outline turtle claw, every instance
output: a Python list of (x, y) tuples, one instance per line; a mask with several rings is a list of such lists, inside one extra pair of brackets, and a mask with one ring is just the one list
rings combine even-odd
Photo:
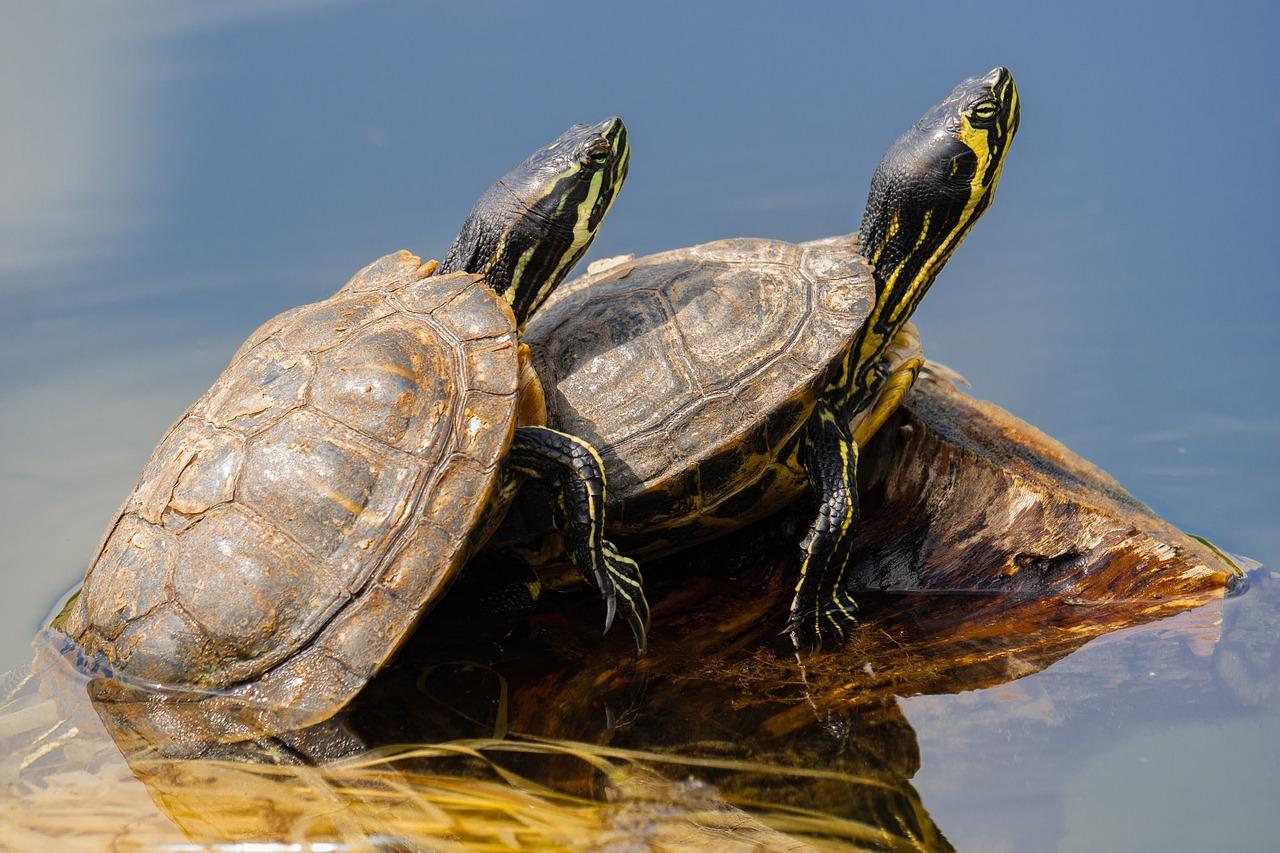
[(647, 634), (650, 616), (650, 610), (644, 593), (642, 577), (637, 563), (632, 559), (622, 556), (612, 542), (603, 540), (607, 581), (602, 587), (607, 602), (606, 633), (612, 625), (617, 601), (621, 600), (621, 610), (635, 638), (639, 655), (647, 651)]
[(606, 589), (601, 592), (606, 602), (606, 616), (603, 634), (607, 634), (612, 626), (616, 615), (617, 607), (616, 596), (611, 589)]
[(787, 632), (797, 653), (804, 655), (841, 648), (859, 623), (853, 614), (858, 607), (851, 597), (841, 591), (837, 593), (837, 599), (821, 607), (799, 610), (794, 608), (788, 623)]

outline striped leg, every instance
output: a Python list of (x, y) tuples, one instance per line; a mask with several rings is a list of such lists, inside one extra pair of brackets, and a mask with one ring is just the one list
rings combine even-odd
[(872, 403), (868, 410), (860, 412), (851, 426), (853, 439), (859, 447), (865, 447), (883, 424), (899, 407), (915, 382), (925, 363), (918, 332), (912, 323), (904, 324), (892, 340), (874, 369), (875, 377), (868, 395)]
[(857, 422), (853, 439), (860, 446), (865, 446), (889, 417), (897, 411), (907, 394), (913, 386), (924, 364), (922, 356), (905, 361), (885, 377), (877, 386), (874, 406)]
[(856, 623), (855, 612), (858, 607), (843, 587), (843, 574), (849, 551), (850, 532), (858, 514), (856, 485), (857, 447), (835, 411), (827, 404), (819, 401), (807, 426), (805, 465), (813, 488), (819, 499), (818, 515), (801, 545), (804, 555), (800, 577), (791, 607), (789, 632), (796, 649), (807, 651), (839, 644)]
[(603, 538), (604, 511), (606, 488), (605, 474), (598, 454), (588, 443), (579, 438), (544, 427), (524, 426), (517, 428), (509, 456), (511, 466), (526, 475), (546, 480), (553, 486), (557, 500), (556, 522), (561, 532), (567, 554), (580, 574), (599, 589), (606, 603), (606, 633), (612, 624), (616, 611), (620, 607), (642, 653), (646, 649), (649, 611), (638, 566), (634, 561), (620, 555), (613, 544)]

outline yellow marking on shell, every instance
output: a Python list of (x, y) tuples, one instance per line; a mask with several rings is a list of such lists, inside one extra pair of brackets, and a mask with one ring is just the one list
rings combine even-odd
[(411, 370), (405, 367), (393, 363), (371, 362), (366, 362), (350, 368), (342, 367), (343, 372), (349, 372), (355, 370), (367, 369), (399, 376), (413, 382), (416, 386), (418, 383), (418, 376)]
[(340, 506), (354, 517), (358, 517), (364, 509), (363, 505), (337, 492), (327, 488), (324, 493), (327, 498)]

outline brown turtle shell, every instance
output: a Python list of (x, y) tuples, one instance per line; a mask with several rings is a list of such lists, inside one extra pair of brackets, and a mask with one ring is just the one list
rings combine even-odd
[(806, 486), (801, 471), (777, 461), (810, 412), (830, 372), (867, 317), (875, 295), (871, 268), (856, 249), (856, 234), (802, 244), (750, 238), (724, 240), (643, 257), (596, 263), (591, 271), (558, 289), (521, 332), (546, 391), (549, 425), (589, 440), (601, 455), (608, 478), (609, 533), (638, 555), (661, 553), (739, 527), (792, 499)]
[(431, 276), (418, 258), (402, 250), (362, 269), (334, 298), (286, 311), (254, 332), (211, 388), (170, 428), (150, 457), (134, 490), (108, 527), (65, 628), (71, 639), (126, 679), (198, 689), (264, 711), (287, 706), (292, 726), (322, 720), (344, 705), (391, 655), (468, 554), (471, 535), (499, 481), (500, 464), (515, 429), (518, 362), (516, 328), (510, 308), (476, 275)]

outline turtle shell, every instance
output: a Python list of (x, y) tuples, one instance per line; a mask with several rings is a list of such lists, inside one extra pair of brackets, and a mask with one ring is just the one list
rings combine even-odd
[(476, 275), (427, 276), (417, 257), (402, 251), (370, 264), (333, 298), (284, 312), (255, 331), (211, 388), (170, 428), (150, 457), (134, 490), (108, 527), (65, 628), (71, 638), (119, 677), (197, 689), (257, 711), (290, 708), (289, 727), (322, 720), (346, 703), (390, 656), (467, 556), (472, 532), (499, 480), (500, 464), (515, 429), (518, 360), (514, 318), (508, 306)]
[(521, 332), (546, 391), (549, 425), (589, 440), (601, 454), (608, 477), (609, 535), (627, 542), (629, 550), (650, 554), (689, 544), (688, 536), (695, 532), (702, 538), (738, 527), (777, 508), (806, 487), (801, 472), (778, 463), (779, 455), (806, 420), (830, 373), (868, 316), (875, 295), (871, 267), (856, 251), (856, 234), (800, 244), (768, 239), (729, 239), (643, 257), (596, 263), (588, 274), (560, 287)]

